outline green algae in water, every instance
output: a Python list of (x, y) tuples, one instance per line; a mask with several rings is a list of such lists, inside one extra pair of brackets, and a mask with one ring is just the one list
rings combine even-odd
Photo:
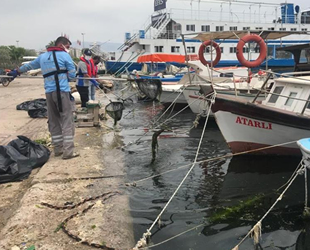
[(224, 220), (238, 218), (242, 217), (246, 215), (251, 217), (251, 213), (253, 209), (256, 209), (262, 205), (262, 201), (265, 196), (266, 195), (260, 194), (243, 201), (241, 201), (238, 205), (230, 207), (226, 207), (222, 208), (217, 211), (212, 215), (208, 218), (211, 223), (216, 223), (224, 221)]

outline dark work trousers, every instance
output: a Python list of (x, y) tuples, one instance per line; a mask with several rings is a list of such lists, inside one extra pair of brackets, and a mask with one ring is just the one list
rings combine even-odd
[(73, 102), (70, 98), (70, 92), (61, 92), (62, 108), (64, 112), (59, 112), (58, 105), (57, 96), (57, 92), (55, 91), (50, 93), (46, 93), (47, 108), (48, 120), (48, 127), (51, 134), (52, 139), (52, 143), (54, 147), (54, 151), (55, 155), (59, 155), (63, 152), (63, 157), (69, 157), (73, 155), (74, 151), (74, 135), (75, 129), (74, 131), (73, 108)]
[(81, 107), (86, 107), (86, 104), (89, 100), (89, 86), (76, 86), (77, 89), (80, 95), (81, 101)]

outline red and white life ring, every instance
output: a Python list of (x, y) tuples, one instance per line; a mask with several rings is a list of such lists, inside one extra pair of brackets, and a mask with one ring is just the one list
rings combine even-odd
[[(217, 65), (221, 58), (221, 50), (218, 44), (212, 40), (209, 40), (202, 43), (199, 49), (199, 51), (198, 56), (199, 54), (199, 59), (203, 65), (206, 65), (213, 66)], [(205, 48), (210, 45), (215, 48), (216, 52), (216, 56), (214, 60), (211, 62), (206, 61), (206, 59), (204, 57)]]
[[(263, 39), (259, 36), (255, 34), (248, 34), (241, 38), (237, 45), (236, 50), (236, 55), (238, 59), (239, 62), (244, 66), (251, 68), (258, 67), (264, 60), (266, 56), (267, 51), (267, 47), (266, 44)], [(251, 41), (256, 42), (260, 47), (260, 53), (258, 57), (255, 61), (250, 61), (246, 60), (243, 54), (243, 48), (246, 43)]]

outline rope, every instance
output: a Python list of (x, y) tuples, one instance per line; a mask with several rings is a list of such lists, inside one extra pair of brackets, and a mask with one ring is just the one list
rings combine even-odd
[[(288, 185), (280, 195), (269, 209), (255, 225), (247, 234), (232, 250), (237, 249), (238, 249), (240, 245), (244, 242), (247, 237), (249, 236), (260, 227), (262, 222), (265, 218), (268, 215), (278, 202), (282, 200), (283, 196), (292, 184), (298, 175), (304, 170), (305, 166), (301, 164), (300, 163), (300, 168), (292, 175), (291, 180)], [(256, 243), (258, 243), (254, 241), (253, 241)], [(256, 239), (257, 241), (257, 238), (255, 238)]]
[[(232, 157), (234, 156), (246, 154), (254, 152), (256, 152), (272, 148), (286, 145), (294, 143), (296, 143), (296, 141), (289, 141), (291, 142), (287, 142), (269, 146), (264, 147), (256, 149), (245, 151), (233, 154), (232, 153), (221, 156), (216, 157), (196, 162), (196, 163), (200, 164), (201, 163), (211, 162), (212, 161), (219, 160)], [(136, 183), (145, 181), (153, 178), (158, 177), (171, 172), (187, 167), (191, 165), (191, 163), (189, 164), (187, 164), (174, 169), (169, 170), (159, 174), (154, 175), (138, 180), (135, 181), (131, 183), (126, 183), (127, 186), (131, 185), (132, 186), (136, 186)], [(283, 187), (282, 185), (281, 189)]]
[(305, 180), (305, 210), (308, 206), (308, 193), (307, 182), (308, 184), (307, 179), (307, 167), (305, 164), (305, 174), (304, 172)]
[(142, 247), (140, 246), (145, 246), (148, 238), (151, 236), (151, 231), (166, 209), (181, 187), (194, 167), (195, 167), (196, 163), (204, 135), (206, 128), (206, 124), (207, 126), (208, 119), (211, 109), (212, 104), (215, 102), (215, 94), (212, 99), (212, 101), (208, 111), (208, 115), (206, 120), (204, 126), (201, 136), (196, 153), (194, 161), (191, 167), (180, 183), (177, 188), (172, 195), (162, 210), (152, 224), (148, 230), (147, 228), (147, 232), (143, 234), (143, 237), (138, 241), (136, 245), (133, 249), (134, 250), (135, 250)]
[[(164, 124), (169, 120), (170, 120), (182, 112), (188, 107), (189, 107), (189, 105), (197, 101), (199, 99), (195, 99), (195, 100), (183, 108), (171, 117), (167, 119), (163, 122), (155, 127), (153, 127), (154, 129), (158, 128)], [(130, 145), (134, 143), (138, 143), (142, 138), (150, 132), (150, 130), (146, 131), (143, 135), (133, 142), (129, 142), (126, 146)], [(158, 121), (159, 119), (158, 119), (152, 124), (155, 125)], [(151, 126), (150, 128), (152, 128)]]
[(207, 224), (204, 223), (200, 224), (196, 226), (182, 232), (167, 239), (159, 243), (151, 245), (151, 246), (140, 248), (141, 249), (145, 250), (156, 247), (163, 244), (168, 242), (178, 237), (182, 236), (182, 235), (194, 230), (206, 225)]

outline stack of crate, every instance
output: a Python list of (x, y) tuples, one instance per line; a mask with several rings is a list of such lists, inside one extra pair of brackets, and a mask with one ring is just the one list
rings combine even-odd
[(101, 104), (97, 101), (93, 101), (91, 102), (87, 102), (86, 107), (88, 108), (78, 108), (76, 111), (76, 117), (77, 127), (86, 127), (99, 126), (99, 113), (101, 106)]

